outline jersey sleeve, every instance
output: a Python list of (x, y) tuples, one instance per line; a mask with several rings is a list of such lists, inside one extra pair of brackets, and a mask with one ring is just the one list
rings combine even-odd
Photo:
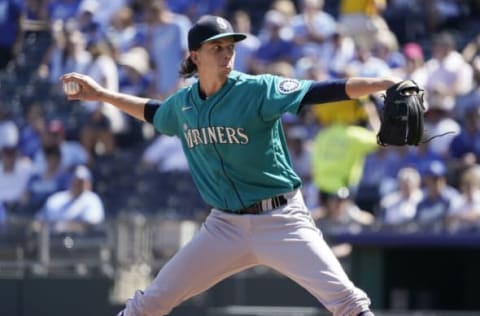
[(153, 124), (156, 130), (161, 133), (170, 136), (177, 135), (179, 129), (176, 108), (177, 99), (174, 95), (164, 100), (155, 112), (153, 119)]
[(268, 121), (276, 119), (286, 112), (289, 112), (293, 114), (297, 114), (299, 110), (301, 102), (305, 95), (308, 91), (312, 83), (310, 80), (301, 80), (293, 79), (270, 75), (263, 75), (261, 78), (261, 86), (264, 91), (264, 99), (261, 105), (260, 114), (265, 121)]

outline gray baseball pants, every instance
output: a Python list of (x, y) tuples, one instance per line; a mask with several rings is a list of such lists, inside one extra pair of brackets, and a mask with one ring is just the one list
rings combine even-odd
[(223, 279), (248, 268), (258, 265), (265, 265), (292, 279), (314, 296), (335, 316), (355, 316), (369, 309), (370, 301), (365, 293), (353, 285), (323, 238), (321, 233), (315, 225), (308, 210), (305, 205), (300, 190), (287, 194), (288, 202), (285, 206), (257, 215), (237, 215), (213, 209), (199, 231), (189, 243), (177, 252), (160, 271), (152, 283), (143, 291), (137, 291), (132, 299), (128, 300), (122, 315), (129, 316), (165, 316), (176, 306), (188, 299), (208, 289)]

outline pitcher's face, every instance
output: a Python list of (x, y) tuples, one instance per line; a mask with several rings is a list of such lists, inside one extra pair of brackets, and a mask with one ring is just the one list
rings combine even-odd
[(233, 70), (235, 54), (235, 44), (233, 38), (228, 37), (204, 43), (197, 51), (191, 51), (192, 60), (197, 66), (199, 73), (207, 73), (227, 75)]

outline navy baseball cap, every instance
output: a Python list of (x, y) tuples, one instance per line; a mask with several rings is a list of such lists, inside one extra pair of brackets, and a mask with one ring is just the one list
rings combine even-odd
[(202, 44), (206, 42), (226, 37), (232, 37), (236, 43), (237, 42), (245, 39), (247, 35), (243, 33), (238, 33), (234, 32), (232, 27), (230, 23), (225, 19), (221, 17), (217, 16), (205, 15), (198, 20), (188, 32), (188, 44), (189, 50), (195, 50), (199, 49)]

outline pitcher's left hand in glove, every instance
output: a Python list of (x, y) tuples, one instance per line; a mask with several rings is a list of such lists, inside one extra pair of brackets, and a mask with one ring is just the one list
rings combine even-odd
[(417, 145), (421, 142), (424, 130), (424, 114), (426, 110), (424, 104), (423, 91), (413, 80), (404, 80), (397, 83), (386, 90), (383, 109), (380, 116), (381, 120), (381, 125), (380, 130), (377, 135), (377, 140), (378, 144), (383, 146), (390, 145), (395, 145), (399, 146), (406, 145)]

